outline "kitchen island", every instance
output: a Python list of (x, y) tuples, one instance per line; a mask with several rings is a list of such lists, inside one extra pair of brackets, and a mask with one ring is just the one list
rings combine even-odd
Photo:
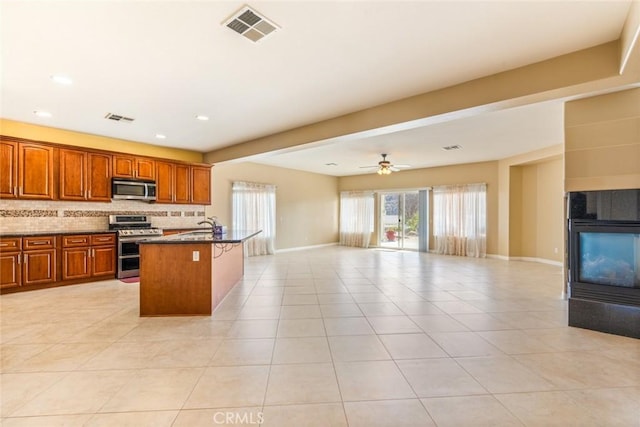
[(171, 316), (194, 315), (211, 315), (215, 308), (244, 275), (244, 260), (243, 243), (262, 231), (251, 231), (231, 230), (227, 233), (218, 235), (211, 232), (199, 230), (140, 241), (140, 316)]

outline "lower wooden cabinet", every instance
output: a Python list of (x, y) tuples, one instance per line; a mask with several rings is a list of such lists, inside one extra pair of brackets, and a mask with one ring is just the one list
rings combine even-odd
[(22, 274), (21, 257), (22, 256), (21, 252), (16, 252), (12, 253), (0, 253), (0, 289), (19, 287), (22, 283), (21, 278)]
[(56, 240), (55, 236), (21, 237), (0, 239), (0, 289), (37, 285), (45, 285), (55, 283), (57, 279), (56, 274), (57, 259)]
[(108, 234), (86, 235), (75, 235), (63, 236), (63, 247), (62, 251), (63, 261), (63, 267), (62, 280), (68, 280), (87, 279), (92, 277), (114, 275), (116, 270), (116, 257), (115, 234), (110, 233)]
[(48, 249), (44, 250), (27, 251), (23, 252), (23, 275), (22, 282), (23, 286), (48, 284), (56, 282), (56, 249)]
[(27, 237), (8, 237), (0, 238), (0, 290), (9, 292), (46, 287), (89, 281), (104, 278), (115, 277), (117, 261), (116, 240), (115, 233), (103, 233), (87, 235), (58, 235)]

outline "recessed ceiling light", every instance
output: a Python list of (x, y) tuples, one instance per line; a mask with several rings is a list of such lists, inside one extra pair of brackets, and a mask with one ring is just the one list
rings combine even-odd
[(39, 117), (46, 118), (52, 117), (52, 114), (49, 112), (40, 110), (36, 110), (35, 112), (34, 110), (34, 114)]
[(208, 121), (209, 119), (209, 117), (204, 115), (197, 115), (196, 118), (197, 120), (204, 121)]
[(53, 75), (50, 77), (53, 82), (63, 85), (70, 85), (74, 82), (73, 81), (70, 77), (63, 75)]
[(166, 139), (166, 136), (162, 134), (156, 134), (155, 137), (159, 139)]

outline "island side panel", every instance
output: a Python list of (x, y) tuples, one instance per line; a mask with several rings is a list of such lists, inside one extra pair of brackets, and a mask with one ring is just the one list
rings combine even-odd
[(217, 306), (232, 288), (242, 279), (244, 272), (244, 265), (243, 244), (216, 244), (212, 245), (212, 251), (213, 303), (213, 309)]
[[(200, 315), (210, 315), (212, 311), (212, 296), (211, 269), (212, 251), (211, 244), (157, 244), (148, 243), (140, 245), (140, 316)], [(198, 252), (199, 260), (194, 262), (194, 251)]]

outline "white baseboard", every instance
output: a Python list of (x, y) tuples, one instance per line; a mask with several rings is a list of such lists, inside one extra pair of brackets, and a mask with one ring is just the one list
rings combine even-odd
[(289, 248), (281, 249), (276, 249), (275, 253), (281, 253), (297, 251), (304, 250), (321, 248), (322, 247), (334, 246), (338, 245), (338, 241), (333, 243), (323, 244), (307, 246)]
[(511, 260), (515, 260), (529, 262), (535, 262), (552, 265), (561, 267), (564, 265), (563, 262), (545, 259), (544, 258), (528, 257), (512, 257), (508, 258)]

